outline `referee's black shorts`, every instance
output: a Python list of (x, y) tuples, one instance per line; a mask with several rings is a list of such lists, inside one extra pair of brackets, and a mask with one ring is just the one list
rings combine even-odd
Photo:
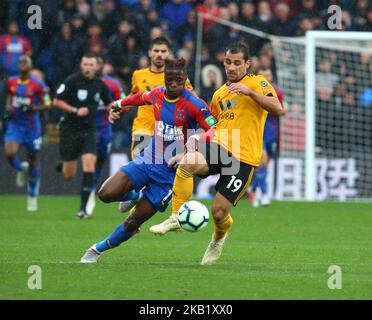
[(235, 206), (243, 195), (249, 186), (253, 177), (255, 167), (246, 163), (239, 161), (229, 152), (223, 147), (213, 142), (208, 142), (204, 144), (199, 144), (199, 151), (204, 157), (209, 167), (208, 175), (199, 177), (204, 178), (210, 175), (220, 174), (220, 177), (215, 187), (216, 191), (220, 193)]
[(77, 160), (80, 155), (89, 153), (93, 154), (97, 154), (97, 137), (96, 130), (72, 130), (68, 128), (61, 128), (60, 133), (60, 154), (62, 161), (70, 161)]

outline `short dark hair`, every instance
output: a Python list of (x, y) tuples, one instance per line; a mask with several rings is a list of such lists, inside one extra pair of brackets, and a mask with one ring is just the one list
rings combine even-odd
[(249, 58), (249, 48), (247, 44), (243, 42), (235, 42), (233, 43), (227, 47), (225, 53), (229, 52), (233, 54), (242, 53), (243, 53), (243, 58), (246, 62)]
[(181, 58), (177, 59), (167, 59), (165, 62), (165, 72), (168, 70), (178, 70), (183, 71), (185, 75), (187, 74), (186, 65), (186, 61), (184, 58)]
[(82, 59), (85, 58), (92, 58), (97, 59), (97, 56), (89, 52), (87, 52), (83, 54)]
[(168, 48), (169, 49), (171, 48), (171, 44), (168, 38), (167, 38), (163, 36), (159, 37), (158, 37), (152, 40), (150, 44), (150, 49), (152, 49), (154, 45), (166, 45)]

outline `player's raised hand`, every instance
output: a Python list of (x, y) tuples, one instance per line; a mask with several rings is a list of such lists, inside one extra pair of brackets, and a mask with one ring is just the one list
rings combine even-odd
[(76, 113), (77, 116), (79, 117), (83, 117), (88, 115), (89, 111), (90, 110), (86, 107), (81, 107), (80, 109), (79, 107)]
[(231, 93), (238, 93), (243, 94), (249, 96), (252, 94), (253, 90), (245, 85), (241, 83), (231, 83), (228, 87), (228, 92)]
[(115, 111), (113, 108), (112, 108), (109, 113), (109, 115), (108, 119), (111, 124), (113, 124), (116, 120), (120, 119), (120, 112)]

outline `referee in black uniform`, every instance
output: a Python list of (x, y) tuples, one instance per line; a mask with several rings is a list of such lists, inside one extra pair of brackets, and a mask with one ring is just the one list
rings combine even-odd
[(63, 119), (60, 124), (60, 155), (63, 162), (62, 172), (65, 180), (71, 180), (76, 174), (78, 157), (81, 155), (83, 174), (81, 189), (81, 200), (80, 209), (77, 215), (80, 219), (88, 217), (93, 213), (86, 210), (88, 199), (93, 187), (93, 180), (95, 168), (97, 144), (96, 123), (96, 115), (98, 106), (101, 99), (108, 109), (113, 101), (108, 88), (101, 79), (96, 76), (98, 68), (96, 57), (87, 53), (82, 58), (80, 65), (80, 71), (69, 76), (59, 87), (56, 93), (56, 97), (53, 101), (54, 106), (64, 111)]

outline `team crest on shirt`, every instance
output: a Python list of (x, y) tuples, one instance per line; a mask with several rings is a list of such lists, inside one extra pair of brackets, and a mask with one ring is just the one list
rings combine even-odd
[(177, 110), (176, 120), (179, 121), (184, 121), (184, 116), (183, 111), (179, 109), (180, 110)]
[(77, 93), (77, 98), (81, 101), (82, 101), (86, 100), (88, 95), (88, 91), (83, 89), (79, 89)]

